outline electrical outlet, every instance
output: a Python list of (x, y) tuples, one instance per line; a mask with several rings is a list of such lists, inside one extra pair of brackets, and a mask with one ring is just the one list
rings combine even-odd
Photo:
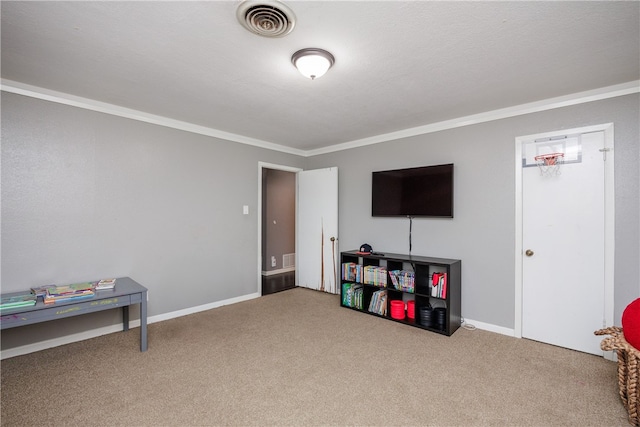
[(276, 267), (276, 258), (277, 257), (273, 256), (271, 258), (271, 267)]

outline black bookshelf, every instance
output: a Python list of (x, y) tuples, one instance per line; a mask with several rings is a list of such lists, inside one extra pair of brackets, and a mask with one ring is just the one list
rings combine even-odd
[[(341, 253), (340, 303), (342, 307), (445, 335), (450, 336), (461, 326), (461, 260), (390, 253), (361, 254), (354, 250)], [(391, 277), (391, 271), (407, 272), (404, 277), (413, 275), (413, 286), (396, 288)], [(364, 278), (365, 267), (378, 273), (374, 280)], [(442, 281), (434, 288), (434, 272), (437, 278), (445, 274), (446, 286)], [(404, 318), (399, 318), (400, 301), (404, 302)], [(386, 300), (380, 305), (380, 291), (386, 291)], [(413, 303), (414, 318), (409, 317), (410, 307)], [(371, 312), (369, 308), (382, 310), (380, 312)], [(438, 312), (439, 321), (436, 320), (434, 312)], [(357, 278), (355, 274), (356, 270), (361, 271)], [(372, 301), (379, 303), (372, 308)], [(430, 306), (434, 311), (427, 311)], [(349, 272), (355, 275), (349, 277)], [(442, 312), (444, 308), (444, 321)], [(402, 280), (396, 279), (398, 283)], [(446, 288), (446, 292), (441, 289)]]

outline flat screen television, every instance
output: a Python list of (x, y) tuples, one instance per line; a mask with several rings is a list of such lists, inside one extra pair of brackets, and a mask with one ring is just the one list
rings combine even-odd
[(415, 217), (430, 217), (453, 218), (453, 164), (438, 165), (383, 171), (373, 171), (372, 176), (372, 217), (392, 217), (396, 216)]

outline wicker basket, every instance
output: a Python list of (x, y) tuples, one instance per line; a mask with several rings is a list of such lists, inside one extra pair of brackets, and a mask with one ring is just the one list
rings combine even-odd
[(640, 359), (640, 352), (625, 340), (622, 328), (614, 326), (596, 331), (595, 335), (611, 335), (603, 339), (600, 345), (601, 349), (607, 351), (616, 351), (618, 362), (618, 379), (619, 393), (623, 403), (628, 412), (629, 422), (635, 426), (640, 426), (640, 420), (638, 417), (638, 411), (640, 407), (638, 391), (638, 367)]

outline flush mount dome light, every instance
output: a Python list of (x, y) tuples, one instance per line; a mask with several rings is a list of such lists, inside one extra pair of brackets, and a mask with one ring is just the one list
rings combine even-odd
[(313, 80), (320, 77), (326, 73), (331, 66), (335, 63), (335, 59), (332, 54), (325, 50), (316, 48), (305, 48), (294, 53), (292, 57), (292, 62), (302, 75)]

